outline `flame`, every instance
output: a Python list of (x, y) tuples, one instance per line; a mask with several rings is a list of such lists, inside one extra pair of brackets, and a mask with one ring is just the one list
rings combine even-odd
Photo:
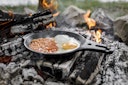
[(101, 43), (102, 41), (101, 37), (102, 33), (102, 30), (98, 29), (95, 33), (95, 35), (94, 33), (95, 40), (97, 43)]
[(57, 12), (53, 14), (53, 17), (55, 17), (59, 15), (60, 13), (61, 12)]
[(45, 27), (48, 28), (52, 28), (53, 27), (52, 23), (50, 23)]
[(42, 0), (42, 6), (47, 9), (51, 9), (52, 11), (57, 9), (58, 7), (57, 1), (55, 0)]
[(94, 19), (90, 18), (89, 19), (91, 12), (89, 9), (85, 15), (84, 13), (84, 17), (85, 21), (87, 24), (89, 28), (90, 29), (95, 26), (96, 26), (96, 21)]
[[(90, 30), (91, 29), (93, 29), (91, 28), (96, 26), (96, 21), (94, 19), (90, 18), (91, 11), (89, 9), (85, 15), (84, 13), (84, 17), (85, 21), (87, 24)], [(94, 37), (94, 39), (97, 43), (101, 43), (102, 41), (101, 37), (102, 33), (102, 31), (103, 30), (99, 29), (97, 30), (93, 33), (91, 33)]]
[(47, 30), (49, 28), (51, 28), (56, 26), (56, 23), (54, 22), (52, 22), (47, 25), (46, 26)]

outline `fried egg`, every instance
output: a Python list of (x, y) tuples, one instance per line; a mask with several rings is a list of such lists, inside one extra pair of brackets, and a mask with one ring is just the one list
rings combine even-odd
[(74, 38), (67, 35), (56, 35), (54, 38), (57, 45), (58, 49), (57, 53), (65, 52), (73, 50), (78, 48), (80, 44), (80, 42)]

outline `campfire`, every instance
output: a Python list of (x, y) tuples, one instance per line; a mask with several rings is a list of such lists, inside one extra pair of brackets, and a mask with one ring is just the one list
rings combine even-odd
[(101, 43), (102, 41), (101, 37), (102, 33), (102, 31), (99, 27), (99, 29), (97, 29), (95, 30), (95, 26), (96, 26), (96, 21), (94, 19), (90, 18), (91, 11), (89, 9), (86, 14), (84, 16), (85, 22), (86, 22), (89, 29), (89, 30), (94, 29), (94, 30), (96, 31), (91, 32), (91, 30), (90, 33), (92, 33), (93, 36), (95, 41), (98, 43)]
[[(10, 30), (10, 25), (2, 29), (1, 33), (6, 32), (4, 36), (1, 35), (0, 54), (0, 85), (21, 85), (19, 84), (28, 85), (34, 85), (32, 84), (41, 85), (54, 85), (52, 84), (59, 85), (85, 85), (89, 84), (94, 85), (105, 84), (109, 85), (110, 84), (116, 84), (120, 83), (127, 84), (127, 62), (123, 59), (127, 60), (128, 52), (128, 47), (124, 43), (120, 43), (119, 41), (114, 39), (113, 33), (107, 33), (113, 29), (112, 25), (113, 21), (105, 15), (104, 11), (100, 9), (92, 12), (89, 9), (88, 11), (82, 10), (74, 6), (71, 6), (62, 13), (58, 12), (57, 9), (58, 6), (56, 0), (44, 0), (40, 3), (42, 4), (45, 10), (36, 14), (32, 14), (31, 16), (24, 18), (24, 22), (28, 22), (25, 24), (21, 21), (14, 24)], [(64, 55), (63, 54), (59, 55), (40, 55), (37, 51), (37, 53), (33, 52), (25, 47), (24, 44), (25, 39), (27, 39), (29, 35), (36, 33), (42, 33), (42, 36), (46, 36), (44, 31), (48, 32), (49, 30), (63, 32), (67, 33), (67, 32), (75, 34), (75, 33), (81, 36), (87, 41), (91, 41), (88, 44), (89, 46), (92, 45), (94, 46), (93, 50), (83, 50)], [(98, 48), (102, 47), (107, 50), (109, 49), (114, 52), (109, 53), (101, 51), (97, 51), (96, 47), (98, 43)], [(6, 23), (2, 24), (2, 26), (0, 22), (0, 27), (8, 24)], [(7, 33), (12, 33), (13, 35), (7, 35)], [(77, 35), (73, 38), (78, 37)], [(19, 27), (23, 30), (17, 28)], [(51, 32), (50, 36), (53, 34)], [(111, 24), (108, 22), (112, 22)], [(32, 22), (32, 24), (29, 23)]]
[[(40, 4), (39, 2), (40, 5), (39, 6), (43, 7), (45, 9), (50, 9), (52, 11), (53, 15), (51, 16), (55, 17), (59, 15), (59, 12), (57, 11), (58, 7), (58, 4), (56, 0), (40, 0)], [(51, 28), (56, 26), (56, 25), (55, 21), (54, 23), (49, 23), (47, 26), (46, 24), (46, 28)]]

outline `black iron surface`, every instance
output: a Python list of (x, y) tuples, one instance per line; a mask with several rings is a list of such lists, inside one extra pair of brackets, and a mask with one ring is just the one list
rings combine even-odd
[[(45, 55), (60, 55), (67, 54), (82, 50), (87, 50), (100, 52), (111, 53), (112, 52), (109, 48), (108, 49), (106, 45), (97, 43), (93, 41), (85, 39), (84, 37), (78, 34), (71, 32), (66, 31), (62, 31), (54, 30), (55, 31), (51, 30), (45, 30), (40, 32), (34, 33), (29, 34), (24, 37), (24, 44), (27, 49), (33, 52)], [(57, 53), (45, 53), (37, 52), (33, 50), (29, 47), (30, 44), (33, 39), (43, 38), (50, 37), (55, 37), (57, 35), (64, 35), (62, 34), (67, 35), (74, 38), (80, 42), (80, 46), (76, 49), (75, 49), (68, 51), (60, 53), (61, 52)]]

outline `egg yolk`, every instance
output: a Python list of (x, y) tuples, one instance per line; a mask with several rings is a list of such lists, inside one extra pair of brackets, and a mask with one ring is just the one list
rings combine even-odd
[(77, 44), (72, 42), (67, 42), (63, 44), (62, 43), (62, 48), (65, 50), (73, 49), (77, 47)]

